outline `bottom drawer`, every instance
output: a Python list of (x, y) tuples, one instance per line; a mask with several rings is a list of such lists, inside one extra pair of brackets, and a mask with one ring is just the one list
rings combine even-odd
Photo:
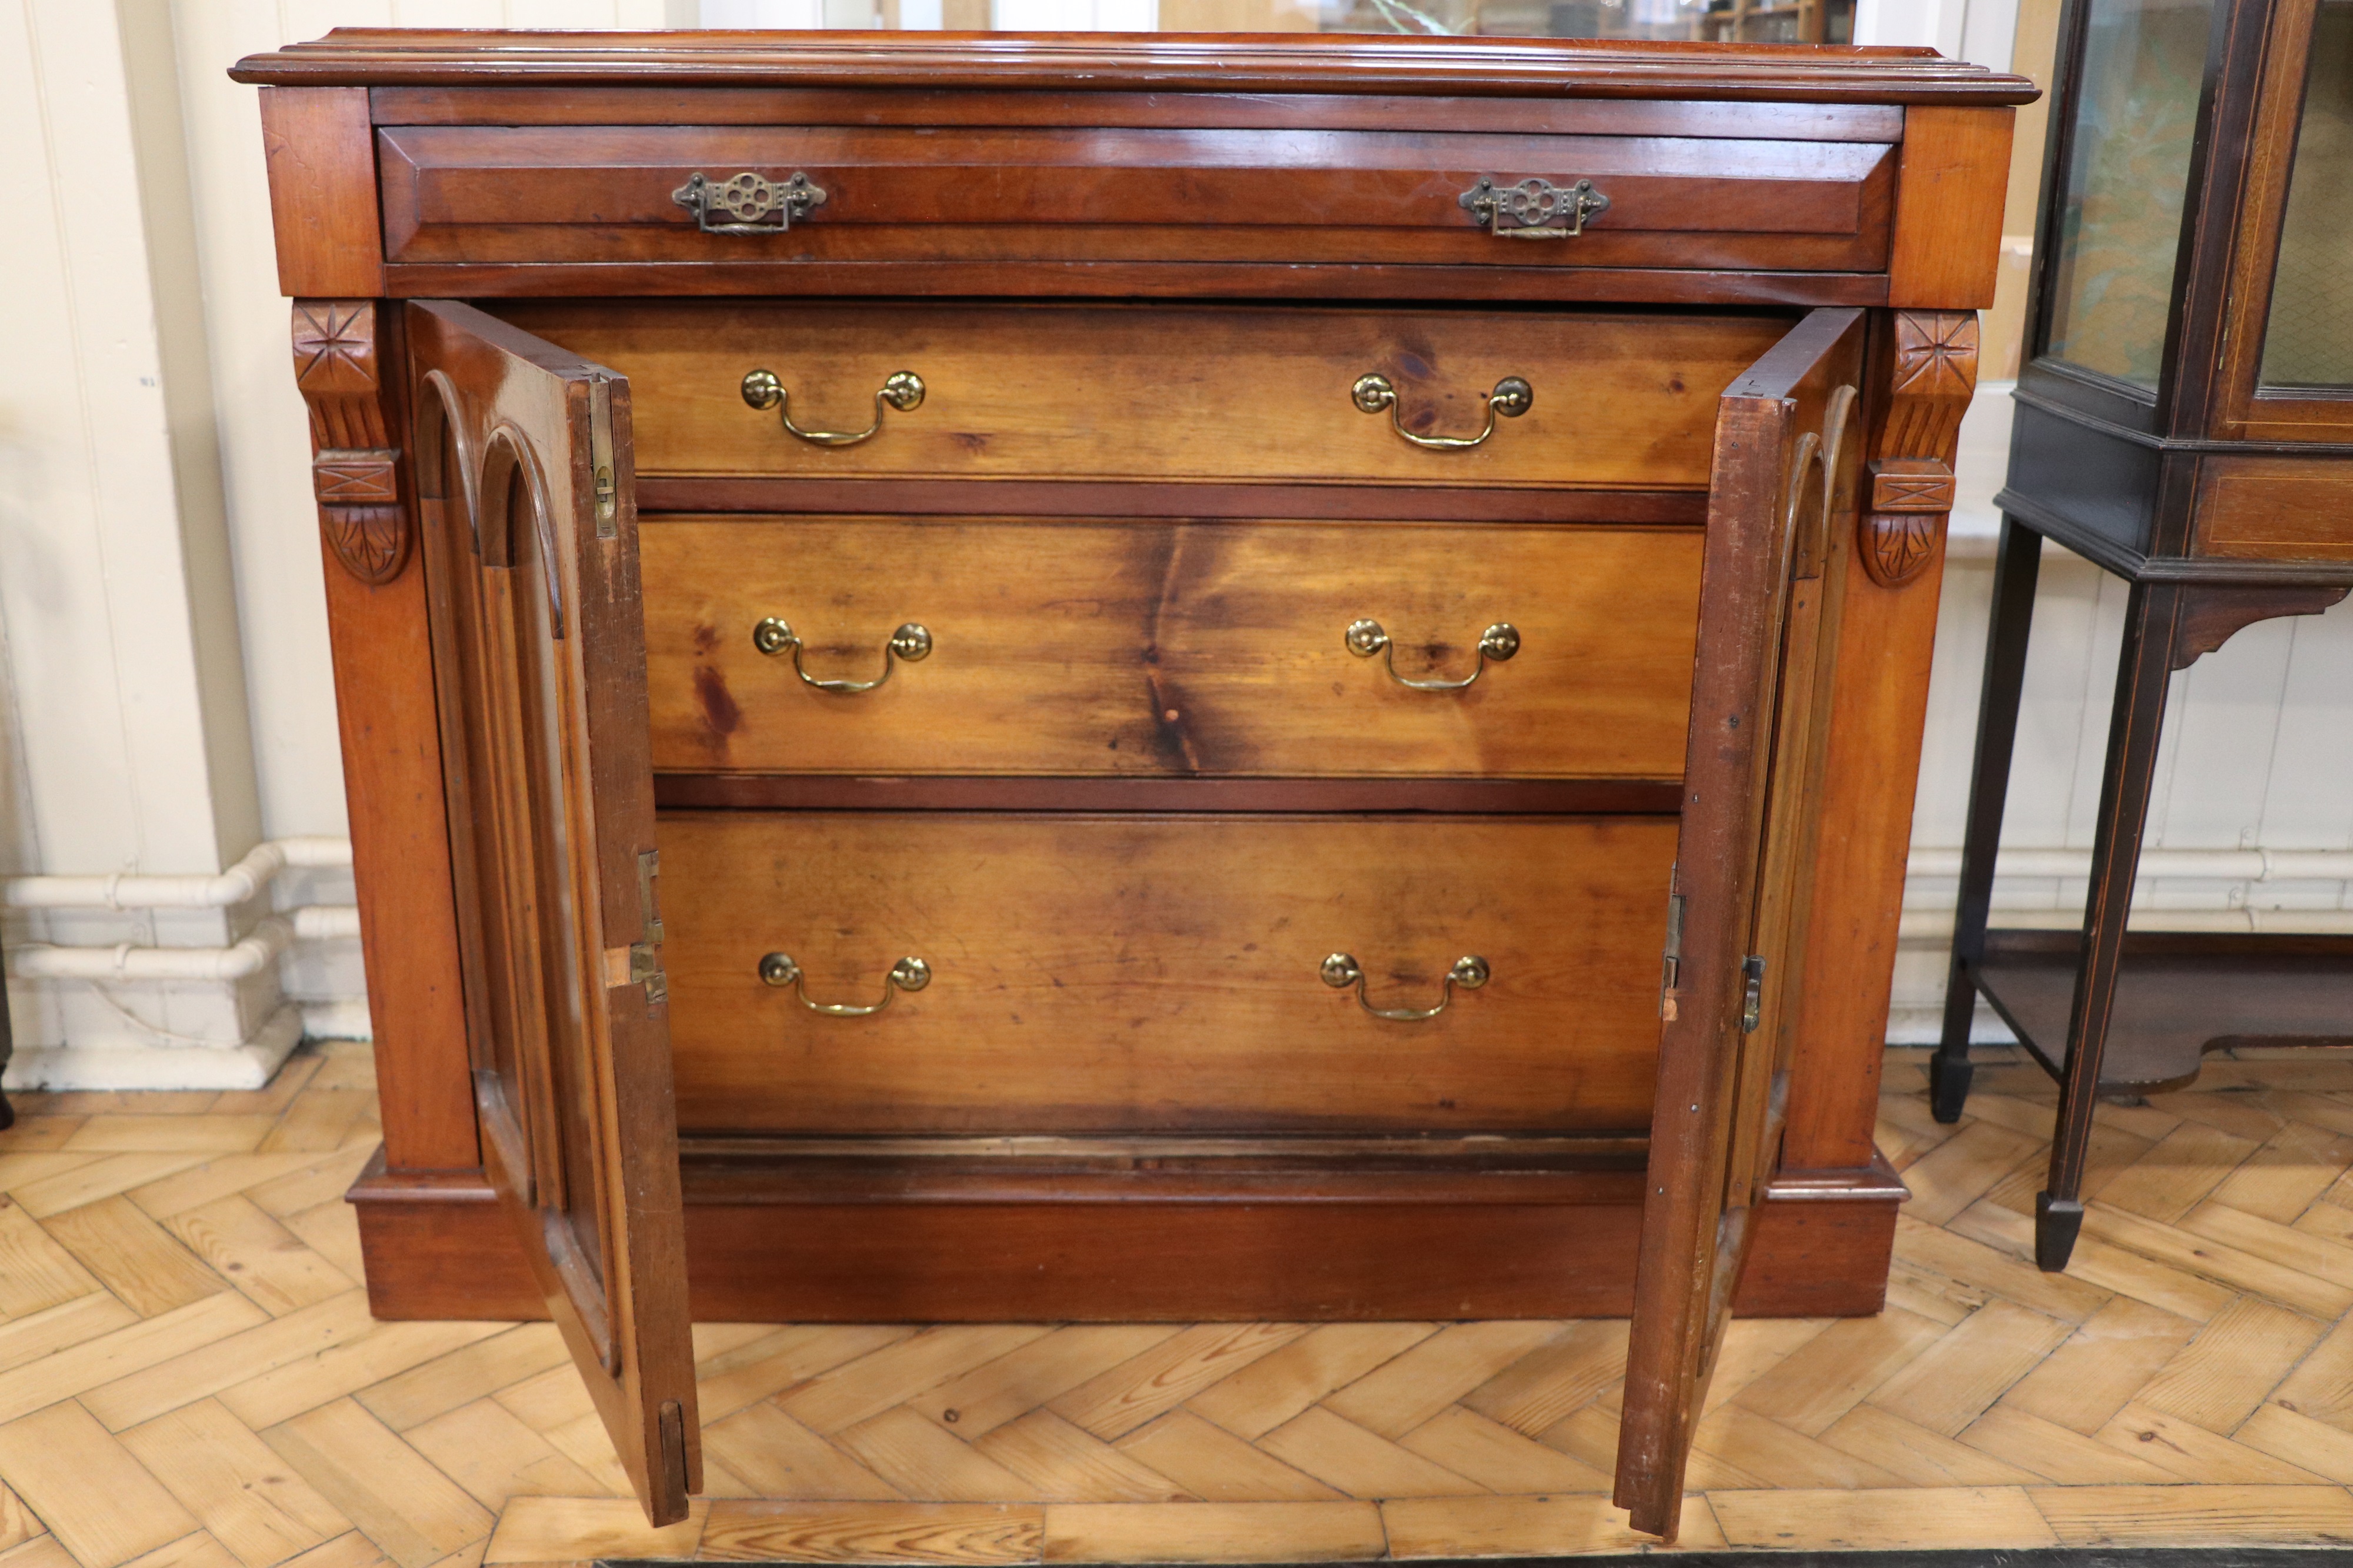
[[(1176, 816), (668, 813), (660, 826), (680, 1127), (688, 1133), (1639, 1131), (1648, 1128), (1656, 1058), (1658, 963), (1677, 825), (1673, 818)], [(1490, 979), (1419, 1022), (1378, 1018), (1321, 973), (1333, 952), (1354, 954), (1374, 1008), (1427, 1008), (1440, 1000), (1449, 969), (1467, 954), (1484, 959)], [(883, 977), (907, 955), (928, 964), (929, 984), (902, 991)], [(780, 987), (760, 974), (767, 953), (789, 954), (801, 978)], [(823, 1016), (805, 1004), (871, 1005), (888, 994), (890, 1005), (866, 1016)]]

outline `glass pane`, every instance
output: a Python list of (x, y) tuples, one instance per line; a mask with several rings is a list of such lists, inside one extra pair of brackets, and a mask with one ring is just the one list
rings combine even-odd
[(2158, 384), (2213, 0), (2092, 0), (2058, 238), (2059, 255), (2046, 353), (2115, 377), (2154, 388)]
[(2353, 386), (2353, 0), (2327, 0), (2318, 10), (2304, 105), (2265, 338), (2261, 380), (2273, 387)]
[(1844, 44), (1852, 40), (1855, 0), (702, 0), (701, 16), (705, 26), (815, 26), (955, 30), (1228, 32), (1343, 32)]

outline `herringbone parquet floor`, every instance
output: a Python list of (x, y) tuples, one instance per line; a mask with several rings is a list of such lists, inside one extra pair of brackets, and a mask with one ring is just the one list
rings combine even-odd
[[(554, 1332), (544, 1325), (371, 1322), (343, 1190), (376, 1139), (367, 1053), (330, 1046), (254, 1095), (29, 1095), (0, 1160), (0, 1568), (366, 1568), (566, 1561), (599, 1554), (957, 1563), (1366, 1558), (1600, 1550), (1630, 1544), (1606, 1497), (1625, 1329), (1620, 1322), (894, 1327), (706, 1326), (697, 1331), (711, 1495), (685, 1525), (647, 1531)], [(1875, 1320), (1741, 1322), (1734, 1329), (1694, 1473), (1684, 1543), (1779, 1547), (2353, 1541), (2353, 1059), (2285, 1052), (2213, 1060), (2196, 1090), (2102, 1110), (2090, 1216), (2070, 1274), (2046, 1278), (2025, 1261), (2051, 1090), (2031, 1067), (1982, 1068), (1968, 1120), (1942, 1129), (1926, 1114), (1916, 1053), (1894, 1057), (1881, 1139), (1913, 1186), (1887, 1310)]]

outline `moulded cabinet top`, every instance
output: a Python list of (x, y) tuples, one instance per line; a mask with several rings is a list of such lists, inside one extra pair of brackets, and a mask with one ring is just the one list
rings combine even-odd
[(240, 82), (289, 86), (645, 85), (818, 87), (1020, 88), (1108, 91), (1295, 92), (1504, 97), (1547, 96), (1945, 105), (2020, 105), (2039, 96), (2031, 81), (1912, 47), (1788, 46), (1615, 40), (1605, 43), (1461, 37), (823, 32), (551, 32), (337, 28), (322, 39), (242, 59), (230, 74)]

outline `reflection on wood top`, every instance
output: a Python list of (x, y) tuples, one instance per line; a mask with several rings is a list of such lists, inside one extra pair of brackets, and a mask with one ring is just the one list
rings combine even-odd
[(237, 81), (290, 86), (638, 84), (981, 88), (1498, 96), (1563, 93), (1594, 97), (1995, 105), (2031, 102), (2039, 91), (2028, 79), (1945, 58), (1926, 48), (1359, 36), (724, 32), (627, 33), (338, 28), (323, 38), (244, 59), (230, 73)]

